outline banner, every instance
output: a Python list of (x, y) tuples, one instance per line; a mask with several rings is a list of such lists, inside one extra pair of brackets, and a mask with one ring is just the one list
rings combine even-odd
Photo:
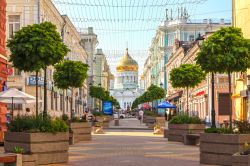
[(107, 115), (113, 115), (113, 107), (112, 102), (108, 101), (103, 101), (103, 113)]

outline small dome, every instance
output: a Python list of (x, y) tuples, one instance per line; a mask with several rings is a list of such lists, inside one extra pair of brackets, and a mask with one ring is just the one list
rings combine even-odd
[(119, 62), (116, 68), (117, 71), (138, 71), (138, 66), (137, 62), (133, 59), (132, 58), (128, 53), (128, 49), (127, 47), (125, 55), (122, 58)]

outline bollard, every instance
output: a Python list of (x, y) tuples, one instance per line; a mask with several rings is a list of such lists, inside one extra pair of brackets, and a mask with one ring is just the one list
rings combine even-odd
[(119, 126), (119, 119), (115, 119), (114, 122), (115, 122), (115, 126)]

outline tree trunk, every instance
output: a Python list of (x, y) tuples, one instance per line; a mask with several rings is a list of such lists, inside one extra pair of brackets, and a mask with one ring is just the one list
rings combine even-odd
[(188, 103), (189, 105), (188, 100), (188, 98), (189, 94), (188, 96), (189, 90), (187, 86), (187, 114), (189, 117), (189, 110)]
[(62, 98), (63, 102), (62, 101), (63, 108), (63, 114), (65, 114), (65, 90), (63, 90), (63, 100)]
[(44, 70), (44, 115), (42, 116), (46, 117), (47, 115), (47, 67), (45, 67)]
[(229, 98), (230, 96), (229, 103), (229, 116), (230, 126), (230, 130), (232, 130), (232, 107), (231, 92), (231, 72), (228, 72), (228, 76), (229, 88)]
[(36, 72), (36, 116), (38, 116), (38, 69)]
[(71, 95), (71, 101), (70, 112), (71, 110), (70, 114), (71, 120), (73, 117), (73, 99), (74, 93), (74, 89), (72, 87), (71, 92), (72, 90)]
[(215, 105), (214, 101), (215, 103), (214, 98), (214, 94), (215, 96), (214, 91), (214, 74), (212, 71), (211, 85), (212, 83), (211, 87), (212, 85), (211, 89), (212, 87), (211, 91), (212, 89), (211, 96), (211, 100), (212, 98), (211, 104), (212, 108), (211, 109), (212, 125), (211, 127), (214, 128), (216, 128), (215, 119), (215, 106), (213, 105)]

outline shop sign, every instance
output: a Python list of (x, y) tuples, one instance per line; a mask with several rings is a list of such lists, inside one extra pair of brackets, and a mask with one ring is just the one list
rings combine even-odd
[(196, 92), (195, 96), (200, 96), (205, 94), (205, 91), (201, 91), (197, 93)]
[[(28, 79), (28, 85), (30, 85), (35, 86), (36, 84), (36, 77), (34, 76), (30, 76)], [(38, 77), (38, 86), (43, 86), (44, 84), (44, 77)]]

